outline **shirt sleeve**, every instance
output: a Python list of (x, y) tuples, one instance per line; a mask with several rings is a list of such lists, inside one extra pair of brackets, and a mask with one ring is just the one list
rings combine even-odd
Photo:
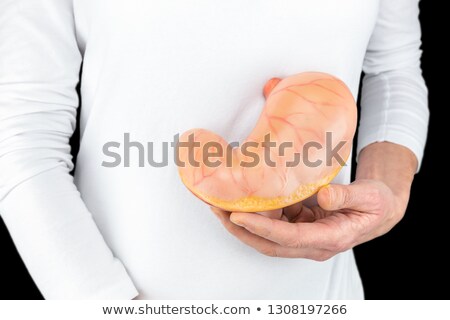
[(138, 294), (121, 261), (115, 258), (105, 242), (80, 196), (69, 173), (73, 167), (70, 152), (69, 139), (75, 129), (78, 98), (76, 91), (82, 57), (77, 45), (71, 0), (2, 0), (0, 6), (0, 213), (28, 270), (45, 298), (50, 299), (131, 299)]
[(364, 74), (361, 102), (361, 116), (358, 139), (357, 154), (370, 143), (386, 141), (402, 145), (410, 149), (416, 155), (420, 168), (427, 134), (429, 114), (427, 98), (427, 91), (420, 66), (421, 52), (421, 31), (418, 17), (419, 13), (419, 0), (380, 0), (380, 5), (377, 21), (367, 49), (363, 67)]

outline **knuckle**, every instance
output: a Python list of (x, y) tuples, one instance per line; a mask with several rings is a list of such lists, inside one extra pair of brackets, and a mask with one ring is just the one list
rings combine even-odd
[(339, 242), (335, 242), (337, 243), (333, 243), (329, 245), (327, 249), (333, 252), (340, 252), (341, 249), (342, 251), (343, 245)]
[(340, 192), (341, 199), (341, 203), (345, 204), (343, 205), (348, 205), (352, 203), (352, 196), (353, 198), (351, 191), (350, 193), (348, 189), (343, 189), (341, 193)]
[(332, 251), (330, 252), (338, 253), (343, 252), (347, 250), (351, 247), (350, 242), (351, 241), (345, 240), (340, 240), (329, 245), (328, 250)]
[(376, 205), (380, 205), (382, 202), (383, 197), (381, 189), (377, 187), (373, 186), (373, 188), (372, 186), (367, 194), (368, 196), (368, 201)]
[(298, 249), (302, 248), (302, 242), (298, 239), (294, 238), (296, 239), (290, 239), (286, 241), (285, 242), (284, 244), (286, 247)]
[(284, 244), (286, 247), (300, 249), (304, 247), (304, 241), (301, 239), (300, 234), (301, 234), (299, 229), (300, 227), (297, 223), (296, 225), (296, 229), (295, 231), (289, 238), (285, 239)]
[(329, 192), (328, 190), (328, 198), (327, 200), (328, 204), (333, 204), (336, 200), (336, 190), (332, 188), (328, 188)]
[(393, 225), (395, 225), (401, 221), (404, 218), (405, 214), (405, 210), (401, 210), (403, 211), (397, 211), (397, 214), (392, 215), (394, 216), (393, 221)]
[(334, 254), (329, 252), (320, 252), (318, 253), (317, 253), (312, 256), (312, 260), (319, 262), (323, 262), (329, 260), (332, 256), (333, 258)]
[[(349, 228), (353, 235), (354, 234), (364, 233), (366, 228), (371, 224), (371, 217), (367, 214), (366, 214), (361, 215), (359, 222), (358, 220), (351, 220), (349, 223)], [(344, 241), (348, 243), (352, 242), (349, 240)]]

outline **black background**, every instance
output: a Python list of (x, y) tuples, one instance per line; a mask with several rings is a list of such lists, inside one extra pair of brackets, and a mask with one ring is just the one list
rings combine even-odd
[[(429, 136), (421, 171), (416, 176), (412, 191), (409, 207), (404, 219), (387, 235), (355, 248), (355, 252), (367, 299), (450, 299), (450, 278), (448, 274), (450, 267), (449, 263), (444, 260), (450, 252), (447, 235), (450, 221), (447, 202), (450, 198), (450, 194), (443, 195), (447, 189), (436, 186), (437, 181), (448, 180), (449, 174), (446, 167), (447, 159), (441, 154), (443, 149), (448, 147), (447, 141), (448, 135), (444, 131), (448, 122), (439, 112), (444, 108), (448, 108), (447, 101), (448, 88), (443, 88), (446, 84), (439, 75), (445, 72), (446, 60), (440, 50), (441, 42), (432, 40), (432, 36), (443, 41), (448, 37), (445, 33), (448, 27), (444, 27), (445, 20), (438, 18), (440, 10), (438, 1), (421, 1), (421, 16), (423, 35), (423, 53), (422, 66), (429, 91), (429, 99), (431, 114)], [(33, 282), (19, 256), (5, 227), (0, 218), (0, 299), (43, 299)]]

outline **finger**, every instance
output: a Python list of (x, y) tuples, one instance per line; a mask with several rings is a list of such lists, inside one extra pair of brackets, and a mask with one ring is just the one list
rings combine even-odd
[(379, 186), (369, 182), (362, 182), (360, 183), (353, 183), (349, 185), (331, 185), (321, 188), (318, 193), (317, 198), (319, 206), (324, 209), (329, 211), (333, 211), (346, 208), (358, 210), (366, 211), (368, 207), (379, 203), (381, 199)]
[(293, 248), (319, 248), (312, 239), (310, 240), (305, 239), (304, 235), (300, 233), (299, 227), (300, 223), (291, 223), (279, 220), (268, 219), (268, 218), (262, 216), (245, 213), (235, 213), (230, 214), (230, 220), (235, 224), (244, 228), (254, 234), (279, 244), (282, 246)]
[(310, 208), (303, 206), (301, 211), (294, 221), (290, 221), (293, 222), (313, 222), (324, 217), (328, 215), (329, 214), (319, 207), (314, 207)]
[(298, 202), (283, 209), (283, 214), (287, 217), (289, 221), (295, 221), (301, 212), (303, 208), (303, 206), (301, 202)]
[(273, 257), (290, 258), (303, 258), (318, 261), (324, 261), (332, 257), (333, 253), (327, 250), (306, 248), (301, 249), (295, 248), (284, 247), (279, 244), (266, 239), (252, 233), (247, 230), (246, 229), (235, 224), (230, 221), (230, 213), (214, 207), (210, 207), (219, 219), (227, 230), (229, 232), (239, 240), (245, 244), (253, 248), (264, 255)]
[(245, 229), (231, 222), (229, 218), (230, 214), (223, 211), (218, 211), (219, 218), (226, 229), (239, 240), (245, 244), (253, 248), (264, 255), (272, 257), (289, 258), (300, 258), (311, 259), (317, 261), (323, 261), (329, 259), (333, 254), (329, 251), (320, 249), (304, 248), (296, 248), (284, 247), (279, 244), (266, 239), (252, 233)]
[(308, 248), (329, 250), (333, 252), (346, 250), (352, 246), (355, 240), (359, 235), (360, 230), (354, 230), (351, 228), (354, 222), (350, 221), (351, 217), (341, 214), (330, 215), (324, 218), (311, 223), (291, 223), (278, 220), (273, 220), (261, 216), (242, 213), (231, 213), (230, 220), (234, 223), (244, 228), (254, 234), (281, 245), (285, 247), (301, 249)]
[(230, 221), (230, 213), (224, 211), (216, 208), (211, 207), (212, 210), (216, 215), (227, 230), (241, 241), (249, 246), (266, 255), (273, 256), (278, 256), (277, 250), (279, 245), (266, 239), (260, 237), (251, 233), (245, 229), (235, 224)]
[(211, 206), (210, 207), (211, 211), (215, 214), (217, 218), (219, 218), (220, 221), (224, 216), (229, 216), (230, 212), (224, 211), (224, 210), (217, 207)]
[(320, 207), (316, 207), (310, 208), (305, 206), (300, 202), (285, 208), (284, 213), (288, 218), (288, 222), (313, 222), (326, 216), (330, 214)]
[(275, 210), (265, 211), (261, 212), (257, 212), (257, 214), (259, 214), (268, 218), (275, 219), (281, 219), (283, 213), (283, 209), (277, 209)]

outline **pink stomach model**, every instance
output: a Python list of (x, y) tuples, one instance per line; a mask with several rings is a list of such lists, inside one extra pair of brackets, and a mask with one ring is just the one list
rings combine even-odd
[(228, 211), (256, 212), (282, 208), (310, 197), (335, 177), (349, 156), (356, 127), (356, 107), (354, 99), (349, 89), (342, 81), (328, 74), (311, 72), (294, 75), (281, 80), (277, 78), (269, 80), (264, 88), (266, 104), (256, 125), (245, 141), (238, 147), (232, 148), (224, 139), (213, 132), (203, 129), (192, 129), (183, 134), (178, 145), (179, 173), (183, 182), (192, 193), (205, 202)]

